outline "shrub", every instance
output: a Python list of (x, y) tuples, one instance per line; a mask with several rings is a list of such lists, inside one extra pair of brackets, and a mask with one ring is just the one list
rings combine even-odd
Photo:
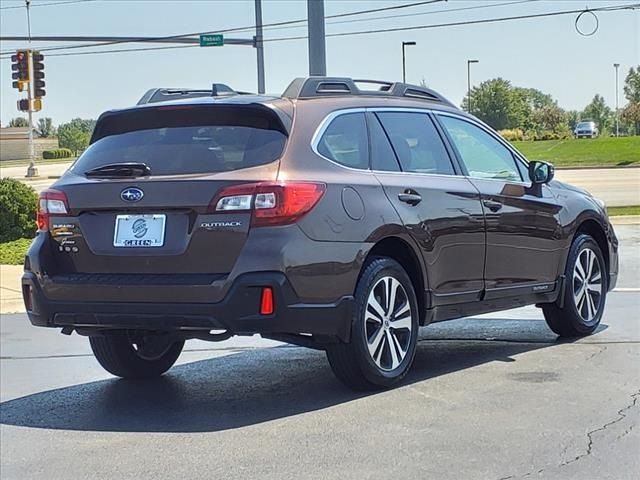
[(522, 130), (518, 128), (514, 129), (508, 129), (500, 130), (499, 132), (506, 140), (511, 142), (514, 141), (520, 141), (524, 140), (524, 134)]
[(60, 148), (56, 149), (46, 150), (42, 152), (42, 159), (55, 159), (68, 158), (72, 156), (72, 151), (67, 148)]
[(37, 193), (30, 187), (17, 180), (9, 178), (0, 179), (0, 243), (8, 242), (22, 238), (34, 238), (36, 227), (35, 220), (38, 197)]

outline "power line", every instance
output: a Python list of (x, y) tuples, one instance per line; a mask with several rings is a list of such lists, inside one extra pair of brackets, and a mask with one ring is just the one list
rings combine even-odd
[[(96, 1), (98, 0), (66, 0), (68, 1), (63, 1), (44, 3), (34, 3), (30, 5), (30, 8), (48, 6), (63, 5), (81, 3)], [(11, 6), (0, 7), (0, 10), (17, 9), (22, 8), (26, 8), (26, 5), (17, 5)]]
[[(418, 30), (447, 27), (491, 23), (547, 17), (580, 13), (585, 11), (594, 12), (606, 12), (624, 10), (634, 10), (640, 8), (640, 3), (636, 4), (620, 5), (587, 9), (573, 10), (514, 16), (454, 22), (403, 27), (398, 27), (382, 29), (375, 29), (351, 32), (343, 32), (328, 34), (325, 37), (339, 37), (380, 33), (387, 33), (403, 31)], [(271, 42), (286, 41), (306, 39), (306, 35), (285, 37), (271, 39), (265, 39), (264, 42)]]
[[(585, 11), (598, 12), (607, 12), (625, 10), (634, 10), (640, 8), (640, 3), (637, 4), (615, 5), (590, 9), (571, 10), (505, 17), (465, 21), (391, 28), (383, 29), (358, 31), (354, 32), (342, 32), (325, 35), (328, 37), (333, 37), (359, 35), (378, 33), (388, 33), (393, 32), (458, 26), (473, 25), (479, 24), (501, 22), (566, 15), (580, 13)], [(147, 47), (126, 49), (104, 50), (100, 50), (85, 52), (74, 52), (49, 54), (48, 57), (86, 55), (112, 53), (117, 53), (184, 48), (200, 47), (197, 44), (195, 45), (165, 46), (163, 47)], [(308, 36), (298, 36), (294, 37), (287, 37), (272, 39), (263, 39), (264, 42), (288, 41), (306, 39)], [(5, 59), (10, 57), (6, 56), (0, 59)]]
[[(136, 40), (127, 39), (129, 40), (90, 43), (78, 45), (66, 46), (43, 47), (38, 50), (41, 52), (48, 51), (72, 49), (113, 45), (123, 43), (142, 43), (163, 40), (175, 39), (200, 35), (228, 33), (235, 33), (255, 29), (255, 25), (252, 26), (237, 27), (219, 30), (196, 32), (172, 35), (168, 36), (140, 38)], [(423, 1), (378, 8), (372, 9), (361, 10), (326, 16), (325, 19), (340, 18), (358, 15), (362, 15), (386, 11), (395, 10), (438, 3), (448, 0), (423, 0)], [(263, 28), (288, 25), (307, 22), (306, 18), (302, 19), (277, 22), (263, 25)], [(1, 55), (9, 52), (0, 52)], [(95, 0), (83, 0), (86, 1), (97, 1)], [(82, 0), (74, 0), (77, 2)]]

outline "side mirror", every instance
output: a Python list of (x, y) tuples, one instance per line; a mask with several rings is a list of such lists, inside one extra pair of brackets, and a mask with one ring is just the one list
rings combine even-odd
[(553, 179), (554, 175), (554, 168), (552, 164), (542, 161), (531, 161), (529, 164), (529, 177), (533, 184), (540, 184), (549, 183)]

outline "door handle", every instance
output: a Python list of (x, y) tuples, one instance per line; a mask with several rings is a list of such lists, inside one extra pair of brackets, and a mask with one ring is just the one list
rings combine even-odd
[(408, 191), (398, 194), (398, 198), (400, 201), (408, 204), (414, 206), (420, 203), (422, 199), (421, 195), (414, 191), (406, 190)]
[(489, 200), (483, 200), (483, 205), (491, 211), (495, 213), (502, 209), (502, 203)]

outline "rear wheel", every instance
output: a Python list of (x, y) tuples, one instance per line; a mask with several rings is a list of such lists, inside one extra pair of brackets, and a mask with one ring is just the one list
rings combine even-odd
[(177, 341), (169, 335), (155, 334), (144, 335), (137, 332), (108, 333), (103, 336), (90, 337), (90, 344), (95, 357), (103, 368), (112, 374), (124, 378), (148, 378), (160, 376), (173, 366), (180, 354), (184, 345), (184, 341)]
[(416, 297), (412, 283), (405, 271), (397, 262), (389, 258), (379, 257), (372, 259), (366, 264), (356, 289), (354, 315), (352, 321), (350, 343), (331, 345), (327, 348), (327, 356), (333, 371), (340, 380), (354, 390), (367, 390), (388, 387), (400, 381), (407, 373), (413, 361), (416, 349), (418, 329), (418, 311)]
[(557, 303), (543, 305), (542, 309), (548, 325), (558, 335), (564, 337), (574, 337), (590, 335), (597, 329), (603, 314), (608, 287), (605, 261), (598, 245), (590, 235), (582, 234), (575, 239), (570, 250), (565, 273), (565, 287), (563, 308), (559, 307)]

